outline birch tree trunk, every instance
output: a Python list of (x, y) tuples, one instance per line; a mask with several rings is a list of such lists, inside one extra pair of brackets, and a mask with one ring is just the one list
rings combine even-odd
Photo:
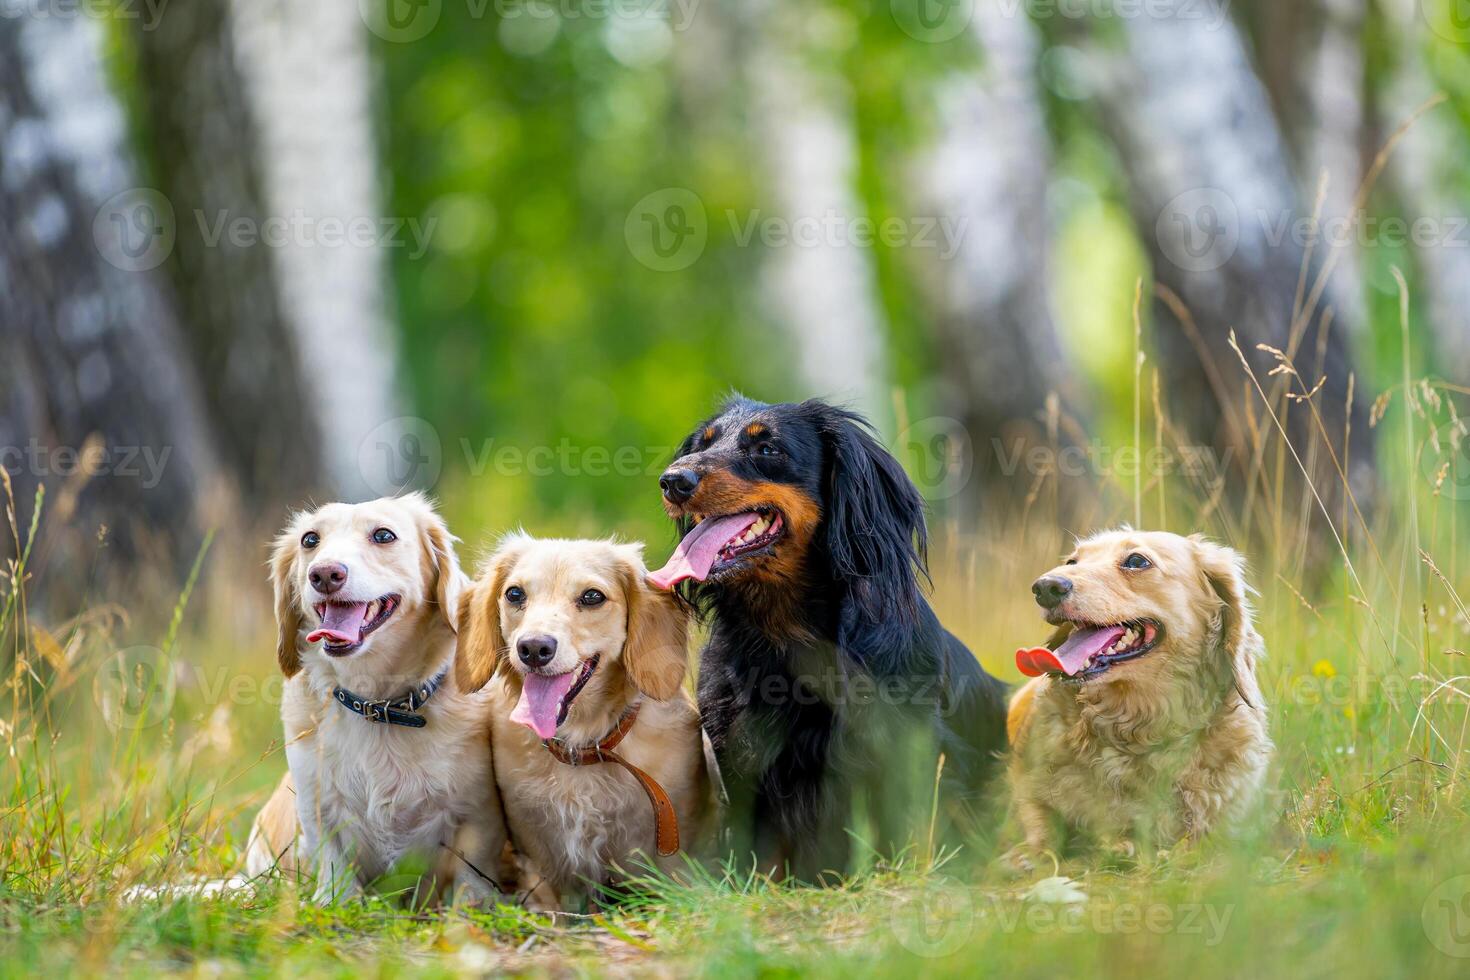
[(754, 44), (745, 68), (756, 130), (764, 148), (773, 209), (760, 217), (790, 222), (794, 240), (770, 244), (761, 283), (773, 317), (784, 326), (795, 350), (803, 394), (826, 397), (850, 405), (876, 421), (889, 416), (888, 379), (885, 325), (875, 299), (873, 258), (868, 248), (854, 242), (854, 222), (866, 217), (854, 187), (858, 156), (851, 118), (850, 95), (836, 76), (818, 76), (805, 66), (795, 40), (800, 35), (786, 19), (800, 14), (788, 8), (759, 3), (742, 21)]
[[(377, 81), (371, 64), (367, 30), (356, 3), (324, 3), (317, 0), (215, 0), (230, 5), (239, 63), (257, 133), (265, 212), (281, 220), (301, 220), (302, 231), (270, 251), (283, 312), (301, 361), (305, 411), (324, 432), (322, 460), (335, 491), (353, 500), (408, 488), (380, 447), (397, 446), (402, 426), (395, 384), (396, 342), (386, 288), (390, 274), (386, 248), (405, 248), (417, 256), (427, 245), (424, 228), (383, 219), (372, 104)], [(371, 243), (330, 231), (334, 227), (373, 229)]]
[[(201, 524), (213, 523), (222, 500), (215, 454), (190, 366), (181, 358), (182, 338), (165, 278), (155, 270), (173, 241), (167, 200), (140, 187), (129, 159), (124, 114), (106, 85), (101, 61), (102, 31), (92, 18), (6, 18), (0, 20), (0, 241), (0, 452), (16, 486), (21, 529), (28, 527), (35, 488), (45, 484), (48, 501), (41, 542), (28, 571), (53, 594), (75, 598), (89, 590), (89, 570), (98, 566), (98, 539), (119, 564), (146, 557), (164, 588), (177, 588), (175, 570), (198, 548)], [(8, 528), (5, 551), (14, 552)]]
[(323, 487), (320, 415), (309, 399), (297, 352), (298, 338), (287, 323), (271, 248), (260, 239), (267, 214), (262, 206), (260, 171), (263, 159), (235, 55), (228, 0), (193, 0), (169, 8), (154, 26), (139, 22), (134, 30), (149, 163), (157, 185), (174, 206), (178, 240), (165, 270), (170, 274), (188, 330), (185, 337), (203, 389), (219, 454), (256, 509), (267, 513)]
[[(1322, 293), (1315, 290), (1326, 258), (1322, 247), (1309, 256), (1292, 223), (1310, 213), (1299, 209), (1293, 176), (1268, 98), (1225, 11), (1212, 4), (1171, 0), (1142, 8), (1138, 15), (1090, 25), (1089, 53), (1094, 70), (1091, 87), (1126, 172), (1135, 222), (1152, 258), (1156, 282), (1178, 296), (1191, 315), (1182, 321), (1165, 302), (1155, 305), (1159, 349), (1170, 388), (1216, 395), (1174, 401), (1193, 432), (1233, 448), (1242, 472), (1251, 473), (1253, 451), (1247, 439), (1247, 410), (1259, 416), (1262, 408), (1227, 340), (1233, 328), (1250, 366), (1270, 392), (1284, 384), (1267, 376), (1276, 361), (1255, 345), (1265, 343), (1292, 354), (1308, 388), (1323, 374), (1327, 381), (1314, 397), (1329, 441), (1341, 459), (1351, 362), (1343, 326), (1324, 327)], [(1289, 411), (1277, 396), (1272, 404), (1287, 417), (1292, 440), (1322, 489), (1339, 485), (1310, 412), (1303, 406)], [(1353, 404), (1350, 482), (1365, 511), (1374, 482), (1366, 399), (1359, 396)]]
[[(1435, 372), (1456, 383), (1470, 383), (1470, 232), (1465, 231), (1466, 198), (1454, 189), (1464, 186), (1464, 161), (1470, 149), (1449, 105), (1442, 105), (1418, 117), (1383, 174), (1411, 220), (1425, 217), (1439, 226), (1440, 239), (1414, 251), (1427, 290), (1428, 318), (1436, 344)], [(1382, 98), (1384, 125), (1391, 129), (1406, 120), (1438, 90), (1425, 65), (1426, 25), (1414, 0), (1385, 0), (1384, 7), (1397, 31), (1393, 41), (1398, 54), (1391, 75), (1385, 81)]]
[(1363, 327), (1366, 315), (1359, 229), (1363, 216), (1353, 208), (1365, 171), (1365, 156), (1375, 150), (1366, 143), (1367, 128), (1363, 37), (1365, 9), (1364, 0), (1305, 0), (1285, 4), (1267, 0), (1252, 0), (1235, 6), (1255, 48), (1257, 64), (1295, 161), (1300, 200), (1312, 204), (1322, 189), (1323, 244), (1341, 251), (1328, 291), (1331, 304), (1339, 311), (1341, 324), (1351, 329)]
[(950, 78), (939, 91), (940, 140), (918, 162), (914, 181), (926, 209), (952, 219), (960, 230), (954, 255), (936, 255), (919, 274), (936, 311), (943, 370), (955, 414), (973, 441), (978, 477), (974, 490), (1007, 488), (1025, 493), (1034, 474), (1006, 472), (1006, 461), (1025, 459), (1024, 446), (1071, 439), (1048, 418), (1048, 403), (1055, 395), (1068, 412), (1077, 412), (1082, 400), (1075, 370), (1058, 337), (1048, 289), (1050, 246), (1046, 200), (1049, 180), (1050, 143), (1036, 77), (1040, 38), (1029, 18), (1008, 15), (996, 4), (977, 4), (969, 27), (982, 55), (982, 70)]

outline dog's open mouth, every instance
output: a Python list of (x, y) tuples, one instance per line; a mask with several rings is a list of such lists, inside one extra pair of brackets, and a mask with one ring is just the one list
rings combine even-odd
[(1143, 619), (1103, 626), (1076, 623), (1065, 641), (1054, 651), (1041, 647), (1018, 650), (1017, 666), (1027, 677), (1053, 673), (1077, 680), (1083, 680), (1099, 676), (1118, 664), (1141, 657), (1157, 646), (1164, 633), (1162, 625), (1153, 620)]
[(785, 523), (782, 514), (775, 507), (760, 505), (751, 510), (723, 516), (695, 515), (695, 526), (686, 534), (665, 566), (649, 574), (649, 581), (660, 589), (671, 589), (685, 579), (704, 581), (713, 575), (730, 570), (760, 554), (768, 553), (785, 532)]
[(595, 654), (576, 669), (558, 675), (528, 674), (523, 676), (521, 696), (510, 716), (510, 720), (531, 728), (540, 739), (552, 738), (561, 724), (565, 722), (573, 702), (585, 687), (600, 662), (600, 654)]
[(402, 602), (398, 594), (388, 594), (370, 602), (352, 602), (328, 601), (319, 603), (314, 607), (321, 625), (307, 636), (307, 642), (323, 641), (323, 651), (332, 656), (343, 656), (359, 647), (365, 638), (390, 618)]

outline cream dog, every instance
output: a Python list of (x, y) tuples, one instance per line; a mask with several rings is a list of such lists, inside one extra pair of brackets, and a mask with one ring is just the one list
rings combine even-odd
[(648, 862), (669, 873), (680, 867), (679, 850), (690, 850), (702, 833), (709, 797), (700, 723), (692, 701), (685, 691), (687, 615), (671, 595), (647, 586), (641, 546), (595, 541), (543, 540), (515, 534), (504, 542), (460, 601), (460, 648), (455, 670), (462, 690), (478, 690), (489, 682), (496, 770), (513, 844), (555, 894), (551, 903), (573, 908), (611, 881), (616, 869)]
[(1260, 791), (1272, 746), (1267, 734), (1266, 706), (1256, 683), (1255, 664), (1265, 649), (1253, 626), (1239, 554), (1198, 537), (1124, 529), (1084, 539), (1065, 563), (1036, 580), (1032, 591), (1057, 631), (1048, 647), (1019, 651), (1018, 664), (1024, 673), (1038, 675), (1013, 696), (1008, 722), (1012, 745), (1010, 768), (1013, 801), (1026, 841), (1011, 857), (1018, 865), (1064, 841), (1067, 830), (1084, 830), (1105, 846), (1128, 853), (1145, 841), (1165, 848), (1181, 837), (1198, 838), (1243, 813)]
[(472, 900), (496, 896), (506, 836), (489, 747), (487, 697), (465, 692), (450, 669), (457, 647), (453, 612), (467, 580), (459, 567), (449, 532), (428, 501), (417, 494), (354, 505), (335, 503), (295, 516), (276, 541), (271, 562), (278, 626), (278, 661), (286, 680), (282, 709), (289, 773), (258, 817), (247, 850), (247, 874), (256, 875), (274, 864), (315, 874), (317, 901), (349, 896), (398, 867), (417, 867), (415, 893), (438, 899), (453, 885)]

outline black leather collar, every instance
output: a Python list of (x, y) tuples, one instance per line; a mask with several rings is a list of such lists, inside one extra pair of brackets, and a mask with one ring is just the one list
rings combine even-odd
[(341, 687), (334, 688), (334, 698), (340, 705), (374, 723), (382, 723), (414, 728), (424, 728), (427, 720), (416, 712), (425, 704), (445, 679), (448, 671), (447, 667), (440, 673), (407, 694), (395, 699), (366, 700)]

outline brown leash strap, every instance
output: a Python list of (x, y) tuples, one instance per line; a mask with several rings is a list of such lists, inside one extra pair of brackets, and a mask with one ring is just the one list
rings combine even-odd
[(661, 856), (671, 856), (680, 850), (680, 836), (676, 811), (667, 793), (654, 778), (613, 751), (634, 726), (641, 706), (640, 701), (627, 710), (615, 728), (597, 744), (572, 750), (558, 740), (544, 740), (543, 743), (554, 758), (567, 765), (580, 766), (610, 762), (622, 767), (634, 777), (645, 792), (653, 809), (657, 852)]

